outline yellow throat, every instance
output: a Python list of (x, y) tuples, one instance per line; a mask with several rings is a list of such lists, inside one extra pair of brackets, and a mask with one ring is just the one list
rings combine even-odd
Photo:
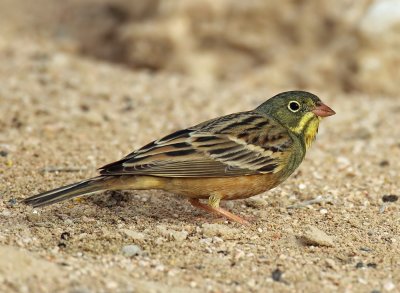
[(297, 134), (303, 134), (305, 142), (306, 148), (307, 149), (310, 147), (316, 136), (318, 132), (319, 123), (321, 119), (321, 117), (317, 116), (313, 113), (309, 112), (304, 115), (300, 121), (300, 123), (295, 127), (291, 127), (290, 129)]

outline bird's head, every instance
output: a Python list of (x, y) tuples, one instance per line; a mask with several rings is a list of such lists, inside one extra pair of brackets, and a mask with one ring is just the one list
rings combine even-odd
[(266, 114), (272, 117), (285, 127), (305, 139), (307, 147), (310, 145), (318, 130), (319, 121), (323, 117), (334, 115), (336, 112), (326, 105), (315, 95), (304, 91), (287, 91), (279, 94), (271, 98), (256, 108), (256, 111), (262, 114)]

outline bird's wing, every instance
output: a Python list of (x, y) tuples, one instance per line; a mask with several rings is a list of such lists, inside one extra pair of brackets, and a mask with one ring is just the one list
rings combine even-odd
[(146, 175), (166, 177), (221, 177), (273, 173), (280, 171), (284, 166), (293, 142), (286, 129), (272, 119), (250, 111), (248, 112), (236, 113), (205, 122), (193, 127), (175, 132), (161, 139), (152, 142), (127, 156), (121, 160), (102, 167), (99, 172), (103, 175)]

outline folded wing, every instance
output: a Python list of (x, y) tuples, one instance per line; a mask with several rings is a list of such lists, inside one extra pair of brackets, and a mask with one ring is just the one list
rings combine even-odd
[(121, 160), (102, 167), (100, 173), (104, 175), (123, 175), (127, 174), (138, 175), (146, 175), (166, 177), (227, 177), (271, 173), (275, 173), (282, 169), (287, 158), (288, 150), (292, 145), (292, 140), (285, 128), (268, 118), (253, 112), (244, 112), (229, 115), (200, 124), (194, 127), (175, 132), (161, 139), (152, 142), (127, 156)]

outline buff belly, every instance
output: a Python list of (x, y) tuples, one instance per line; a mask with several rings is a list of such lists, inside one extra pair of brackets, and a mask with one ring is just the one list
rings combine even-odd
[(206, 199), (211, 195), (217, 195), (226, 200), (233, 199), (241, 199), (250, 197), (261, 193), (273, 188), (283, 181), (283, 176), (278, 173), (276, 174), (270, 174), (254, 175), (235, 177), (211, 178), (172, 178), (149, 176), (125, 176), (111, 177), (105, 184), (109, 185), (104, 189), (125, 190), (134, 190), (157, 189), (163, 190), (190, 198)]
[(276, 177), (270, 174), (264, 175), (256, 175), (225, 178), (169, 178), (164, 181), (160, 189), (190, 198), (206, 199), (211, 195), (217, 195), (226, 200), (231, 199), (238, 199), (247, 198), (264, 192), (274, 187), (279, 183)]

